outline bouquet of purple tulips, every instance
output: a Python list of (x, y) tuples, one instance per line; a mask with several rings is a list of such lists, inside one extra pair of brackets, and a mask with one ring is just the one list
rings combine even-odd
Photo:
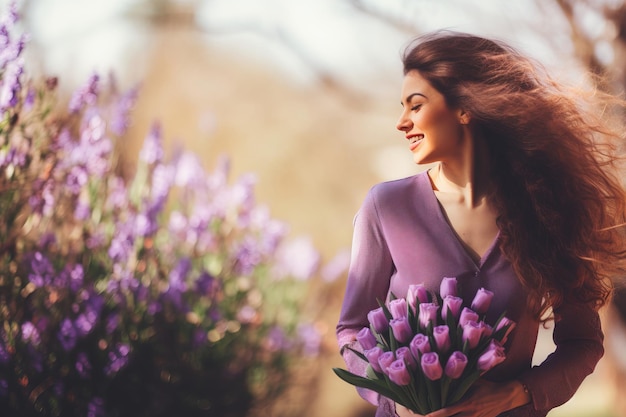
[(469, 307), (463, 305), (463, 299), (457, 296), (457, 278), (443, 278), (439, 295), (429, 293), (422, 284), (411, 285), (405, 298), (397, 298), (393, 295), (387, 305), (379, 301), (380, 307), (369, 312), (368, 317), (371, 327), (364, 327), (357, 335), (357, 340), (363, 351), (348, 348), (368, 363), (366, 377), (358, 376), (343, 369), (333, 368), (334, 372), (343, 380), (355, 386), (372, 390), (419, 414), (426, 414), (454, 403), (462, 397), (479, 377), (505, 359), (504, 343), (516, 324), (503, 314), (492, 326), (484, 321), (494, 293), (483, 288), (479, 289)]

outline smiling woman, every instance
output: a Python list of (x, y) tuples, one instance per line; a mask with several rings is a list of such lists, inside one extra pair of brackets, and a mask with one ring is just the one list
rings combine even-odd
[[(611, 131), (608, 113), (595, 110), (610, 107), (624, 109), (625, 104), (616, 98), (570, 90), (542, 71), (541, 67), (504, 43), (463, 33), (439, 32), (418, 38), (404, 54), (404, 81), (401, 93), (403, 109), (397, 127), (405, 136), (417, 164), (436, 163), (432, 169), (410, 177), (373, 186), (355, 218), (351, 268), (337, 331), (339, 346), (351, 372), (364, 375), (369, 371), (355, 352), (364, 351), (355, 335), (368, 324), (367, 313), (377, 307), (377, 300), (392, 300), (395, 294), (405, 294), (410, 286), (421, 283), (434, 293), (445, 277), (458, 277), (461, 297), (468, 308), (471, 296), (481, 287), (497, 293), (499, 299), (490, 306), (485, 316), (495, 318), (505, 311), (517, 326), (506, 342), (507, 359), (486, 374), (460, 402), (431, 413), (429, 417), (463, 416), (484, 417), (542, 416), (570, 399), (604, 353), (598, 309), (606, 303), (612, 291), (611, 276), (626, 269), (626, 194), (612, 170), (616, 161), (611, 144), (622, 140), (620, 125)], [(540, 366), (531, 366), (540, 323), (554, 318), (554, 339), (557, 349)], [(378, 406), (376, 417), (414, 414), (375, 392), (360, 389), (361, 396)], [(384, 374), (388, 370), (379, 362), (379, 367)], [(443, 354), (441, 365), (449, 358)]]

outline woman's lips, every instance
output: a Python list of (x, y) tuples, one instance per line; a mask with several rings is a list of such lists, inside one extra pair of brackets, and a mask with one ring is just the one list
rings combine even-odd
[(424, 135), (418, 134), (420, 135), (415, 135), (408, 138), (409, 142), (409, 149), (412, 151), (416, 149), (422, 141), (424, 137)]

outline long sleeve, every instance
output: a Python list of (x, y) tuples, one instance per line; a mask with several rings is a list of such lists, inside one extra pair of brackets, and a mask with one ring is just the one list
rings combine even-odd
[[(350, 372), (364, 376), (366, 367), (366, 363), (344, 346), (358, 347), (355, 342), (358, 331), (369, 325), (367, 318), (367, 313), (378, 306), (377, 299), (385, 300), (388, 291), (390, 278), (394, 269), (393, 262), (384, 235), (377, 211), (374, 194), (375, 190), (371, 189), (354, 220), (354, 227), (351, 258), (345, 295), (336, 331), (338, 343), (343, 353), (343, 357)], [(374, 405), (378, 405), (378, 394), (368, 390), (358, 389), (360, 395)]]
[(581, 305), (567, 304), (554, 311), (560, 319), (556, 322), (553, 334), (553, 339), (556, 345), (556, 350), (546, 358), (544, 362), (521, 375), (519, 379), (524, 383), (531, 393), (533, 407), (537, 410), (549, 410), (566, 402), (572, 397), (586, 376), (592, 373), (597, 363), (602, 357), (604, 352), (601, 325), (598, 313), (589, 307)]

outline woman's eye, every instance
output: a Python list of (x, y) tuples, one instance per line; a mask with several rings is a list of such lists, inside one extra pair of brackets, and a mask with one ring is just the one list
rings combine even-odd
[(420, 109), (422, 105), (423, 104), (418, 104), (412, 107), (411, 108), (412, 111), (416, 111)]

